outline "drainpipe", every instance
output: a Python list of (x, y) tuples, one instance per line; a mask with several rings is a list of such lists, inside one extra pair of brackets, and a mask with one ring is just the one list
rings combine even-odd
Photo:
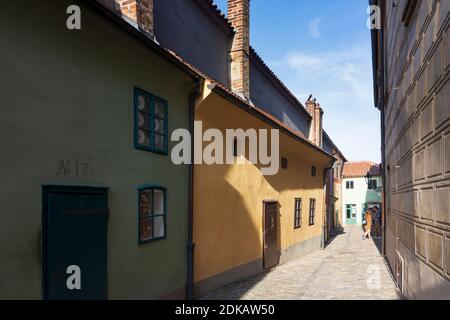
[(329, 200), (328, 198), (327, 200), (327, 177), (329, 172), (333, 167), (336, 160), (332, 160), (331, 165), (328, 166), (324, 168), (323, 176), (324, 192), (324, 203), (322, 213), (322, 220), (323, 222), (322, 227), (321, 248), (321, 249), (325, 249), (327, 242), (327, 223), (328, 225), (327, 218), (327, 204)]
[(326, 180), (328, 167), (324, 169), (323, 177), (323, 181), (324, 187), (323, 186), (324, 196), (324, 203), (322, 213), (322, 222), (323, 220), (322, 227), (321, 248), (321, 250), (325, 249), (326, 241), (326, 217), (327, 193), (326, 189), (327, 191)]
[(191, 94), (189, 98), (189, 129), (191, 137), (191, 161), (189, 165), (189, 197), (188, 220), (188, 232), (187, 255), (187, 278), (186, 297), (188, 300), (192, 300), (194, 296), (193, 288), (194, 286), (194, 255), (195, 245), (193, 235), (193, 192), (194, 182), (193, 184), (194, 174), (194, 132), (195, 110), (195, 105), (197, 98), (201, 95), (202, 81), (198, 78), (196, 85)]

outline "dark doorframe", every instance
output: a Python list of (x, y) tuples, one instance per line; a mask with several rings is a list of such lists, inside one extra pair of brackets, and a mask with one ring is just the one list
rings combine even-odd
[[(108, 194), (108, 188), (104, 187), (74, 186), (54, 185), (42, 185), (42, 215), (41, 219), (42, 223), (41, 239), (42, 243), (41, 245), (42, 257), (42, 294), (44, 299), (48, 299), (48, 254), (49, 236), (48, 232), (49, 218), (49, 195), (65, 195), (69, 196), (72, 195), (103, 196), (106, 200), (105, 214), (108, 216), (109, 210), (107, 206)], [(107, 227), (105, 233), (105, 255), (107, 258)], [(105, 277), (108, 278), (107, 272), (107, 268), (105, 268)], [(106, 288), (106, 299), (107, 297), (107, 286)]]
[(279, 264), (281, 251), (280, 248), (280, 229), (279, 231), (280, 225), (279, 205), (277, 201), (264, 201), (263, 204), (263, 269), (269, 269), (274, 267)]

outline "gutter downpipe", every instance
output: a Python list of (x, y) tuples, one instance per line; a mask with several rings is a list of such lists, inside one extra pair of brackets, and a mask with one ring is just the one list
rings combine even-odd
[(196, 99), (201, 95), (202, 82), (201, 79), (197, 79), (196, 84), (189, 98), (189, 129), (191, 136), (191, 161), (189, 165), (189, 197), (188, 220), (188, 231), (187, 254), (187, 277), (186, 296), (187, 300), (193, 300), (194, 296), (194, 255), (195, 245), (193, 237), (193, 226), (194, 228), (193, 210), (194, 174), (194, 132), (195, 110)]
[(322, 222), (323, 220), (322, 227), (321, 248), (323, 250), (326, 248), (328, 239), (327, 238), (327, 229), (328, 223), (327, 218), (327, 211), (328, 207), (327, 205), (329, 200), (328, 198), (327, 191), (328, 187), (327, 183), (327, 179), (329, 171), (333, 168), (335, 161), (336, 163), (336, 158), (335, 160), (332, 160), (330, 165), (324, 168), (323, 174), (324, 194), (324, 204), (322, 212)]

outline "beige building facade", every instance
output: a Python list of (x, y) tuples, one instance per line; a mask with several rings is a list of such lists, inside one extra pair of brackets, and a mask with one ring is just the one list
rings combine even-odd
[[(420, 1), (404, 0), (389, 1), (371, 1), (371, 5), (377, 5), (381, 10), (381, 29), (372, 30), (375, 94), (376, 107), (380, 109), (382, 122), (385, 220), (384, 254), (400, 289), (407, 299), (450, 299), (450, 121), (450, 83), (449, 79), (450, 55), (450, 0), (424, 0)], [(376, 7), (372, 7), (374, 19), (378, 19)]]

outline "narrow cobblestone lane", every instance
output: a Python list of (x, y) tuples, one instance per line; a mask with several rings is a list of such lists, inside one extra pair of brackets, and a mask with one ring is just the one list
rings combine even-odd
[(269, 299), (282, 300), (314, 300), (318, 299), (333, 300), (387, 300), (400, 299), (400, 296), (375, 243), (371, 240), (361, 240), (362, 232), (361, 227), (347, 227), (344, 233), (336, 237), (326, 249), (296, 260), (267, 272), (230, 285), (203, 298), (207, 300), (265, 300)]

